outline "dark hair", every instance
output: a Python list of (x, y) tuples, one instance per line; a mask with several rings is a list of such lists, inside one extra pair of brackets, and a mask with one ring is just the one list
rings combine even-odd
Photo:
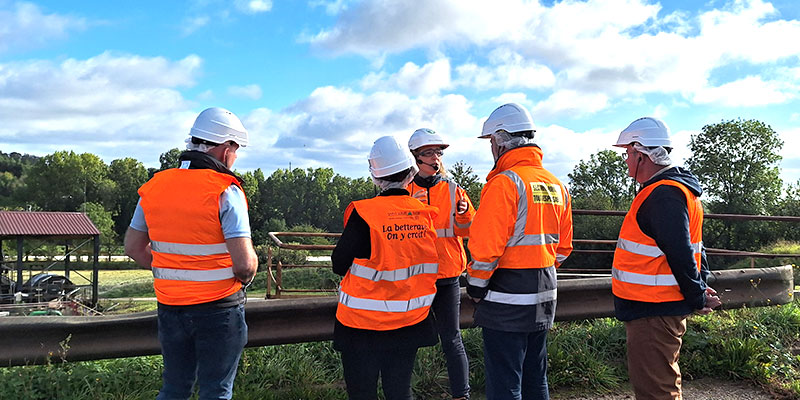
[(378, 178), (377, 179), (393, 182), (402, 182), (408, 175), (411, 168), (408, 168), (404, 170), (390, 175)]

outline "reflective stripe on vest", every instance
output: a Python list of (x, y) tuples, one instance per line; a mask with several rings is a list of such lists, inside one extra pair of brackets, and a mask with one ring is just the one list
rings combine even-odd
[(212, 270), (192, 270), (165, 268), (152, 268), (153, 277), (157, 279), (185, 281), (204, 282), (216, 281), (233, 278), (234, 276), (232, 267)]
[(489, 280), (487, 279), (483, 279), (477, 278), (471, 275), (468, 275), (467, 278), (468, 284), (472, 286), (481, 287), (487, 287), (489, 282)]
[(206, 244), (192, 244), (174, 243), (158, 241), (151, 241), (152, 250), (157, 252), (182, 255), (197, 256), (202, 256), (229, 253), (226, 243)]
[(383, 312), (405, 312), (421, 308), (428, 307), (431, 305), (435, 296), (435, 293), (407, 300), (380, 300), (359, 298), (351, 296), (340, 290), (339, 297), (339, 303), (350, 308), (363, 310)]
[(496, 269), (499, 262), (499, 258), (491, 262), (490, 262), (473, 261), (471, 267), (473, 270), (492, 271)]
[(497, 291), (488, 290), (483, 300), (490, 301), (496, 303), (515, 305), (534, 305), (556, 300), (557, 296), (557, 289), (550, 290), (537, 293), (529, 293), (521, 294), (497, 292)]
[(514, 228), (514, 232), (508, 241), (505, 247), (542, 245), (559, 243), (559, 233), (525, 234), (525, 228), (527, 221), (528, 203), (526, 185), (517, 173), (511, 170), (507, 170), (500, 173), (510, 178), (517, 188), (518, 200), (518, 204), (517, 215)]
[(649, 275), (619, 270), (615, 268), (612, 268), (612, 277), (622, 282), (630, 283), (649, 286), (677, 286), (678, 284), (673, 274), (669, 274)]
[[(450, 197), (450, 203), (453, 208), (450, 214), (447, 228), (442, 228), (436, 229), (437, 236), (440, 238), (456, 237), (454, 229), (455, 223), (455, 219), (454, 215), (457, 209), (457, 206), (455, 201), (456, 197), (456, 192), (457, 186), (456, 182), (448, 181), (448, 186)], [(460, 228), (464, 226), (459, 225)]]
[(354, 263), (350, 267), (349, 273), (353, 275), (376, 282), (381, 281), (389, 281), (393, 282), (398, 281), (405, 280), (411, 277), (422, 274), (438, 274), (438, 264), (434, 263), (426, 263), (414, 265), (404, 268), (393, 270), (381, 271), (365, 266)]
[[(651, 257), (655, 258), (664, 255), (664, 254), (659, 247), (637, 243), (623, 238), (618, 238), (617, 247), (626, 251), (639, 255)], [(701, 253), (702, 242), (698, 243), (692, 243), (692, 247), (695, 253)]]

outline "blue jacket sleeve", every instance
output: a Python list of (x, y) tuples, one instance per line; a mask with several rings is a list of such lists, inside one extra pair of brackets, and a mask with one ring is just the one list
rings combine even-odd
[(653, 238), (658, 246), (665, 255), (673, 274), (687, 303), (696, 309), (702, 309), (705, 305), (705, 290), (707, 286), (704, 278), (698, 270), (690, 237), (688, 209), (685, 196), (679, 188), (663, 185), (656, 188), (642, 204), (637, 215), (637, 221), (643, 233)]

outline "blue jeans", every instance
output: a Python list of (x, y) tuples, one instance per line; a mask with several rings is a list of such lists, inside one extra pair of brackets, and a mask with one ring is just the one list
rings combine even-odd
[(511, 332), (499, 331), (482, 327), (482, 333), (484, 344), (484, 359), (486, 379), (486, 388), (487, 400), (549, 400), (547, 377), (547, 353), (546, 344), (547, 330), (532, 332)]
[(196, 380), (200, 399), (231, 399), (233, 390), (233, 384), (242, 350), (247, 341), (247, 326), (245, 321), (243, 305), (221, 308), (212, 306), (181, 309), (177, 307), (158, 307), (158, 333), (164, 364), (162, 388), (156, 400), (187, 399), (191, 396)]
[(440, 338), (446, 361), (452, 397), (457, 398), (469, 396), (470, 389), (469, 382), (469, 366), (459, 327), (460, 293), (458, 278), (438, 279), (436, 284), (437, 290), (431, 309), (434, 315), (436, 328)]

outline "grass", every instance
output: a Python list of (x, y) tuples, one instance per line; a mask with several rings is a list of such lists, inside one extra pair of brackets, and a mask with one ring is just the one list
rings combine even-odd
[[(680, 364), (686, 380), (705, 378), (754, 382), (785, 398), (800, 398), (800, 356), (795, 355), (800, 349), (800, 304), (796, 302), (789, 305), (717, 312), (709, 316), (692, 316), (684, 340)], [(56, 355), (49, 365), (0, 368), (0, 393), (15, 393), (20, 400), (101, 398), (108, 399), (149, 399), (154, 397), (160, 385), (161, 358), (156, 356), (85, 362), (62, 363)], [(327, 340), (323, 342), (252, 348), (245, 349), (235, 384), (234, 399), (346, 399), (339, 356)], [(627, 370), (625, 364), (625, 334), (623, 324), (613, 319), (606, 318), (588, 321), (557, 323), (548, 336), (549, 380), (553, 393), (577, 392), (588, 395), (622, 391), (627, 386)], [(413, 381), (415, 396), (421, 399), (447, 399), (447, 375), (441, 348), (437, 346), (419, 350)], [(470, 383), (477, 398), (481, 398), (485, 380), (480, 329), (470, 329), (462, 331), (470, 363)]]

